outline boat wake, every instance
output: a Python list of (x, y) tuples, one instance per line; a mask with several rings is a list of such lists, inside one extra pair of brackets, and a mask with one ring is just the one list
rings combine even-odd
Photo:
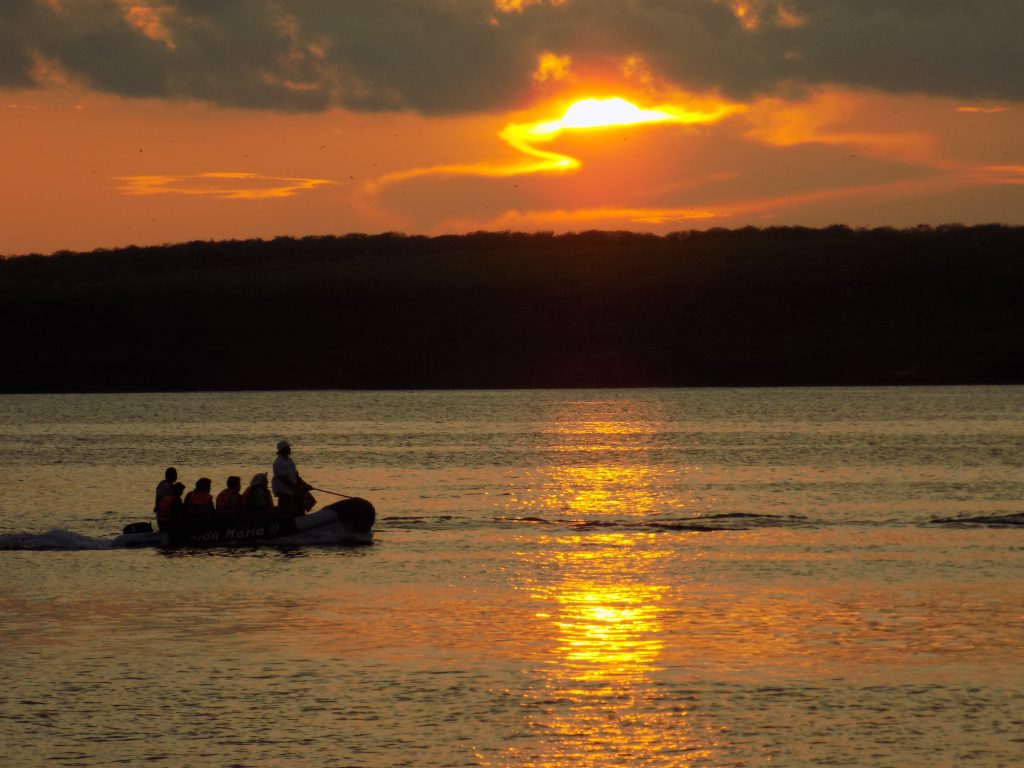
[(609, 529), (658, 532), (717, 531), (736, 531), (763, 528), (786, 527), (808, 527), (822, 524), (802, 515), (783, 515), (740, 513), (729, 513), (682, 517), (665, 515), (642, 517), (623, 516), (609, 517), (567, 517), (546, 513), (538, 515), (483, 517), (474, 519), (447, 514), (440, 515), (389, 516), (381, 520), (385, 529), (432, 530), (445, 530), (454, 527), (524, 526), (562, 528), (574, 530), (594, 530)]
[[(0, 535), (0, 551), (87, 551), (120, 549), (124, 545), (117, 545), (108, 538), (98, 538), (61, 529), (55, 529), (44, 533), (25, 532)], [(264, 545), (285, 547), (304, 546), (324, 546), (353, 543), (348, 539), (339, 542), (337, 533), (331, 530), (315, 529), (308, 531), (302, 531), (268, 541), (257, 540), (225, 543), (221, 546), (231, 546), (250, 547)]]
[(0, 535), (0, 551), (43, 551), (50, 550), (73, 551), (98, 550), (110, 549), (111, 543), (109, 539), (92, 537), (63, 529), (54, 529), (44, 533), (33, 533), (29, 532), (6, 534)]
[(812, 521), (801, 515), (781, 515), (738, 513), (680, 517), (636, 518), (628, 517), (593, 519), (529, 516), (508, 518), (496, 518), (495, 522), (507, 524), (567, 527), (575, 530), (592, 529), (613, 529), (643, 531), (713, 532), (720, 531), (733, 531), (774, 527), (802, 527), (813, 525)]
[(956, 527), (1024, 527), (1024, 513), (1012, 513), (1001, 515), (984, 515), (948, 518), (940, 518), (932, 520), (932, 524)]

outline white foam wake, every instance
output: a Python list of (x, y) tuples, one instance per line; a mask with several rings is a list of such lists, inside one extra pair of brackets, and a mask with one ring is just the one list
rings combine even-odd
[(29, 532), (5, 534), (0, 535), (0, 550), (98, 550), (110, 548), (110, 540), (88, 536), (63, 529), (54, 529), (44, 533), (35, 533)]

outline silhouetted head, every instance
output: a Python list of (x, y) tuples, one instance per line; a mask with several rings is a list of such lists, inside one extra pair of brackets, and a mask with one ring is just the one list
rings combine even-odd
[(168, 467), (165, 471), (165, 478), (167, 481), (172, 483), (176, 481), (178, 476), (176, 468), (172, 467)]
[(241, 486), (241, 481), (240, 477), (236, 476), (229, 476), (227, 479), (227, 487), (233, 490), (238, 491)]
[(257, 473), (252, 479), (250, 485), (254, 487), (266, 486), (268, 481), (266, 473)]
[(286, 455), (290, 454), (291, 447), (289, 442), (286, 440), (282, 440), (277, 443), (277, 452), (280, 454)]
[(196, 483), (195, 490), (207, 492), (211, 490), (212, 485), (212, 481), (208, 478), (200, 478)]

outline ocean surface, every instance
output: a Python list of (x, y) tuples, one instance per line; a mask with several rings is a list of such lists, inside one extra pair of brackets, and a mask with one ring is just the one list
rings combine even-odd
[[(0, 396), (0, 578), (0, 766), (573, 766), (1010, 766), (1024, 764), (1024, 387), (954, 388), (235, 393)], [(228, 548), (204, 550), (115, 550), (108, 544), (126, 523), (151, 517), (153, 489), (171, 464), (186, 483), (268, 470), (280, 438), (290, 439), (300, 472), (317, 487), (368, 498), (379, 512), (375, 544), (367, 547)]]

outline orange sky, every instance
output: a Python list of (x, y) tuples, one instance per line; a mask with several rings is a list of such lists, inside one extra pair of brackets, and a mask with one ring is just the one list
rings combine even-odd
[[(494, 83), (506, 96), (473, 90), (481, 84), (468, 75), (463, 91), (450, 79), (432, 85), (405, 71), (400, 86), (377, 88), (396, 103), (366, 105), (375, 92), (365, 83), (349, 86), (364, 102), (354, 102), (338, 83), (341, 64), (327, 66), (332, 38), (311, 38), (301, 48), (307, 58), (322, 62), (304, 81), (265, 71), (258, 85), (279, 89), (240, 104), (231, 81), (211, 63), (209, 76), (226, 78), (216, 94), (176, 84), (196, 75), (182, 61), (189, 31), (199, 27), (177, 4), (16, 0), (41, 18), (81, 22), (82, 13), (149, 47), (132, 57), (159, 53), (161, 87), (151, 85), (140, 58), (139, 82), (124, 83), (121, 69), (104, 79), (86, 44), (75, 56), (46, 39), (25, 47), (24, 71), (0, 61), (0, 148), (5, 182), (0, 191), (0, 254), (193, 240), (398, 231), (424, 234), (473, 231), (611, 229), (663, 232), (715, 226), (820, 225), (907, 226), (920, 223), (1024, 223), (1024, 100), (1008, 87), (886, 87), (884, 83), (845, 75), (846, 82), (796, 82), (780, 75), (778, 82), (745, 91), (740, 74), (719, 84), (680, 75), (653, 43), (600, 47), (608, 30), (595, 29), (591, 40), (575, 31), (563, 49), (547, 49), (532, 37), (513, 88), (505, 81), (515, 73), (511, 64)], [(708, 3), (733, 35), (803, 35), (821, 2)], [(573, 0), (488, 3), (480, 28), (498, 37), (533, 14), (574, 12)], [(324, 104), (274, 103), (274, 95), (310, 94), (323, 81), (333, 83)], [(302, 36), (299, 14), (274, 21), (274, 34), (294, 41)], [(424, 46), (446, 42), (424, 35)], [(95, 9), (110, 5), (109, 19)]]

